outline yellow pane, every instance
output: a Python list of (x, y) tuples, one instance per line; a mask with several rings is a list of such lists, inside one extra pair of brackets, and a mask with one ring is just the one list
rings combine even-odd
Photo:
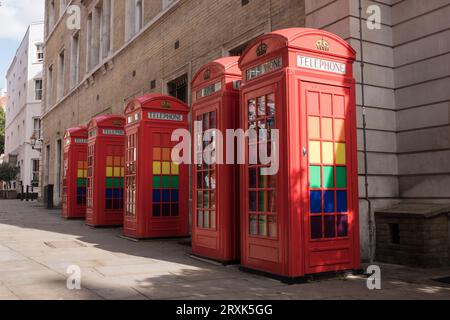
[(346, 140), (345, 124), (345, 120), (339, 119), (335, 119), (334, 127), (335, 133), (335, 135), (334, 140), (336, 141), (345, 142)]
[(344, 143), (337, 143), (335, 144), (336, 160), (336, 164), (341, 165), (345, 165), (346, 163), (346, 144)]
[(121, 168), (120, 171), (121, 169), (121, 175), (119, 176), (124, 177), (125, 177), (125, 168)]
[(89, 170), (85, 169), (84, 172), (84, 176), (82, 177), (87, 178), (87, 171)]
[(170, 167), (171, 163), (169, 162), (163, 162), (162, 167), (162, 174), (165, 175), (170, 175)]
[(113, 168), (111, 167), (107, 167), (106, 170), (106, 176), (109, 177), (113, 177)]
[(318, 117), (309, 117), (309, 122), (308, 126), (309, 136), (310, 139), (320, 139), (320, 118)]
[(322, 158), (323, 164), (334, 164), (334, 159), (333, 154), (334, 156), (333, 147), (333, 143), (329, 142), (323, 142), (322, 145), (322, 152), (323, 160)]
[(154, 161), (153, 164), (153, 174), (157, 175), (161, 174), (161, 162)]
[(79, 171), (78, 169), (77, 177), (79, 178), (83, 178), (83, 172), (84, 172), (81, 168)]
[(310, 141), (310, 163), (315, 163), (320, 164), (321, 162), (321, 157), (320, 142), (316, 141)]
[(329, 118), (322, 118), (322, 127), (321, 125), (322, 133), (322, 139), (327, 140), (333, 140), (333, 119)]
[(173, 175), (179, 175), (179, 165), (174, 163), (171, 164), (172, 170), (171, 168), (172, 174)]
[(113, 166), (113, 158), (112, 156), (108, 156), (107, 159), (107, 164), (105, 164), (109, 167)]
[(121, 171), (120, 172), (120, 167), (115, 167), (114, 170), (114, 177), (120, 177)]

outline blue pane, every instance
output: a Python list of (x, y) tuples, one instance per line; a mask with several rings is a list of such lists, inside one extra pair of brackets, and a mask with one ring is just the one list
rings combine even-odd
[(320, 191), (311, 191), (310, 198), (310, 212), (313, 213), (322, 213), (322, 192)]
[(120, 198), (120, 189), (114, 189), (113, 194), (115, 199), (116, 197), (116, 199)]
[(337, 194), (337, 212), (341, 213), (346, 212), (348, 211), (347, 196), (347, 191), (338, 191)]
[[(170, 202), (170, 190), (163, 190), (162, 195), (163, 202)], [(169, 214), (170, 216), (170, 213)]]
[(120, 191), (119, 192), (120, 198), (124, 198), (124, 189), (122, 188), (118, 190)]
[(153, 198), (152, 196), (153, 202), (159, 203), (157, 202), (161, 202), (161, 194), (160, 190), (154, 190), (153, 193)]
[(105, 197), (108, 198), (112, 198), (113, 193), (113, 189), (106, 189), (106, 192)]
[(82, 194), (85, 195), (86, 195), (86, 191), (88, 190), (84, 187), (80, 189), (82, 189)]
[(335, 212), (335, 208), (334, 199), (335, 195), (334, 191), (325, 191), (324, 194), (324, 212), (327, 213), (333, 213)]
[(83, 194), (83, 188), (77, 188), (77, 196), (82, 196)]
[(172, 190), (172, 194), (171, 201), (174, 202), (178, 202), (179, 200), (179, 191), (177, 190)]

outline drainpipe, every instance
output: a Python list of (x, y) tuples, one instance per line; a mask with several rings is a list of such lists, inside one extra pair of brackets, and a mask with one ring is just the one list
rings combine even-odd
[(374, 234), (375, 228), (374, 217), (372, 213), (372, 204), (369, 195), (368, 168), (368, 161), (367, 138), (367, 115), (365, 101), (365, 82), (364, 71), (365, 63), (364, 59), (363, 36), (363, 27), (362, 0), (359, 0), (359, 16), (360, 50), (361, 64), (360, 62), (361, 70), (361, 90), (362, 94), (361, 99), (362, 99), (363, 121), (363, 142), (364, 164), (364, 177), (365, 199), (368, 205), (368, 217), (369, 239), (369, 255), (370, 263), (373, 263), (374, 259), (375, 247), (375, 239)]

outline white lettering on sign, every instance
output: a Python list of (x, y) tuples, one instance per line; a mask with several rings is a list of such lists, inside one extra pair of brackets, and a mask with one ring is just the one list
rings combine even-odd
[(282, 57), (279, 57), (275, 59), (265, 63), (249, 69), (246, 72), (246, 79), (249, 80), (259, 77), (270, 72), (272, 72), (278, 69), (282, 68), (283, 63), (282, 61)]
[(110, 135), (121, 136), (125, 135), (125, 131), (124, 130), (112, 129), (103, 129), (102, 132), (104, 135)]
[(199, 99), (213, 94), (221, 90), (222, 88), (222, 84), (223, 83), (219, 82), (217, 83), (216, 83), (204, 88), (197, 92), (197, 98)]
[(149, 112), (148, 115), (149, 119), (154, 120), (174, 121), (182, 122), (184, 119), (183, 115), (177, 114), (164, 113), (156, 112)]
[(317, 70), (328, 72), (345, 75), (347, 73), (346, 64), (318, 58), (303, 56), (299, 55), (297, 58), (298, 67), (300, 67)]
[(75, 138), (74, 141), (76, 143), (85, 144), (89, 141), (87, 139), (77, 138)]

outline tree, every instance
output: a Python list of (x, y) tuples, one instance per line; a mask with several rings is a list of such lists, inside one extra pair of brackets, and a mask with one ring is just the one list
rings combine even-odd
[(0, 154), (4, 154), (5, 140), (5, 113), (3, 108), (0, 108)]
[(8, 185), (9, 186), (11, 181), (16, 180), (16, 178), (19, 172), (19, 168), (16, 167), (8, 163), (3, 163), (1, 164), (0, 165), (0, 181), (6, 182)]

